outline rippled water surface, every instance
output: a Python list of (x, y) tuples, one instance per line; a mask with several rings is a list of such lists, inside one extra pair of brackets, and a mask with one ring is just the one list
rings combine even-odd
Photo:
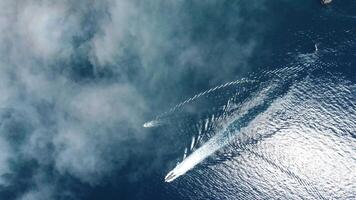
[(327, 28), (299, 31), (285, 30), (291, 42), (277, 47), (275, 56), (270, 63), (278, 65), (269, 69), (264, 68), (241, 79), (223, 84), (204, 91), (178, 104), (146, 125), (152, 128), (162, 127), (166, 132), (172, 132), (181, 138), (185, 138), (185, 143), (180, 147), (181, 157), (176, 159), (177, 163), (168, 169), (166, 181), (170, 182), (166, 187), (167, 191), (174, 191), (183, 199), (352, 199), (356, 198), (356, 102), (355, 61), (356, 45), (354, 16), (346, 9), (331, 6), (324, 16), (317, 16), (312, 23), (326, 25), (328, 19), (338, 21), (346, 26), (339, 29), (332, 29), (332, 23)]
[(311, 75), (293, 85), (284, 95), (277, 97), (266, 110), (261, 112), (242, 129), (236, 131), (236, 137), (216, 155), (177, 180), (173, 185), (182, 195), (196, 199), (204, 199), (209, 198), (226, 199), (287, 198), (352, 199), (355, 194), (356, 181), (355, 170), (356, 163), (355, 156), (355, 123), (356, 118), (355, 99), (356, 85), (347, 81), (343, 81), (331, 76), (317, 77)]
[(334, 0), (328, 5), (321, 5), (320, 0), (108, 0), (101, 1), (91, 0), (55, 1), (51, 0), (0, 0), (0, 199), (33, 200), (105, 200), (109, 199), (130, 200), (172, 200), (319, 199), (356, 199), (356, 0)]

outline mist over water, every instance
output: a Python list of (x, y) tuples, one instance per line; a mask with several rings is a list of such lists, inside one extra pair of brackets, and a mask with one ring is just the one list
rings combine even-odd
[(71, 199), (137, 199), (141, 200), (226, 199), (356, 199), (356, 193), (356, 4), (355, 0), (334, 0), (330, 5), (322, 6), (319, 0), (277, 0), (273, 1), (259, 0), (242, 1), (216, 0), (180, 0), (174, 1), (102, 0), (55, 1), (47, 0), (1, 0), (0, 8), (0, 199), (32, 200)]
[[(289, 52), (283, 55), (289, 58), (286, 67), (277, 67), (277, 70), (259, 71), (250, 85), (232, 85), (228, 83), (208, 89), (212, 93), (198, 99), (204, 92), (198, 94), (171, 109), (164, 123), (171, 131), (175, 126), (184, 127), (182, 133), (188, 135), (183, 155), (165, 178), (171, 188), (185, 198), (194, 199), (306, 199), (351, 199), (356, 197), (355, 145), (356, 119), (356, 90), (354, 66), (355, 39), (349, 33), (353, 31), (336, 31), (315, 33), (299, 32), (297, 38), (304, 35), (314, 43), (314, 48), (309, 47), (311, 53)], [(337, 40), (329, 43), (331, 37)], [(158, 123), (163, 115), (156, 118)], [(194, 110), (188, 106), (200, 108)], [(183, 107), (176, 111), (176, 107)]]

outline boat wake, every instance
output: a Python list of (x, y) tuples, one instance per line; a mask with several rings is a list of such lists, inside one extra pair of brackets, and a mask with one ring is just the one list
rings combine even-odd
[(257, 91), (253, 92), (250, 96), (237, 106), (238, 105), (232, 105), (229, 101), (228, 104), (230, 109), (225, 109), (225, 111), (220, 117), (215, 119), (214, 126), (215, 134), (206, 142), (200, 147), (194, 151), (188, 156), (186, 158), (186, 151), (183, 161), (179, 163), (176, 167), (167, 174), (165, 178), (165, 182), (171, 182), (180, 177), (217, 151), (237, 139), (240, 141), (244, 141), (248, 140), (250, 136), (243, 132), (256, 117), (268, 109), (273, 102), (284, 95), (299, 77), (294, 75), (303, 72), (303, 67), (297, 67), (293, 68), (284, 69), (274, 73), (276, 76), (268, 81), (261, 84)]
[[(202, 97), (217, 97), (218, 101), (224, 102), (222, 106), (210, 113), (208, 115), (203, 122), (199, 122), (197, 126), (204, 126), (199, 132), (197, 137), (193, 135), (190, 147), (185, 148), (184, 153), (183, 160), (176, 165), (165, 177), (165, 182), (171, 182), (184, 174), (227, 145), (237, 141), (244, 143), (253, 137), (246, 132), (252, 122), (267, 110), (276, 101), (284, 96), (296, 82), (303, 80), (312, 72), (318, 68), (316, 63), (318, 59), (318, 51), (313, 53), (304, 54), (296, 56), (296, 61), (292, 63), (292, 67), (279, 68), (279, 69), (261, 72), (259, 77), (251, 75), (249, 78), (229, 82), (202, 92), (178, 104), (154, 119), (143, 124), (144, 127), (151, 128), (170, 123), (172, 121), (177, 122), (177, 120), (170, 120), (174, 114), (188, 104), (190, 104)], [(221, 98), (226, 94), (230, 98)]]

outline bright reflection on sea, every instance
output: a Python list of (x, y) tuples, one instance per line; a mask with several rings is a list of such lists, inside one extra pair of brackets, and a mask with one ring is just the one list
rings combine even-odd
[(196, 199), (285, 199), (354, 199), (356, 195), (356, 142), (355, 138), (356, 128), (356, 103), (355, 99), (356, 85), (341, 78), (329, 74), (324, 77), (308, 76), (301, 81), (293, 85), (285, 95), (275, 99), (268, 109), (261, 113), (245, 127), (241, 129), (239, 135), (234, 138), (230, 144), (219, 150), (216, 156), (204, 161), (198, 166), (170, 184), (184, 197)]

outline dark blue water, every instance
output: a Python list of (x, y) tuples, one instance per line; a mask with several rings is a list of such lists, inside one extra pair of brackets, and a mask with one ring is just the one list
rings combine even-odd
[[(1, 39), (5, 44), (2, 48), (0, 84), (3, 95), (0, 127), (1, 139), (0, 168), (0, 199), (214, 199), (356, 199), (356, 2), (352, 0), (334, 0), (330, 5), (322, 6), (318, 0), (234, 1), (207, 1), (183, 0), (174, 2), (160, 1), (153, 2), (125, 1), (94, 3), (33, 4), (35, 7), (5, 4), (18, 12), (4, 15), (6, 20), (19, 18), (11, 29), (16, 31), (4, 34)], [(178, 165), (194, 155), (200, 148), (207, 149), (200, 156), (205, 158), (169, 184), (165, 182), (165, 176)], [(42, 9), (48, 11), (49, 20), (54, 27), (34, 25), (42, 23), (28, 20)], [(58, 38), (55, 32), (36, 39), (32, 32), (54, 29), (60, 32)], [(145, 128), (141, 125), (150, 120), (160, 121), (157, 126)], [(49, 43), (60, 43), (59, 47), (50, 47)], [(36, 28), (22, 28), (31, 23)], [(206, 153), (213, 148), (218, 150)], [(63, 17), (68, 11), (69, 17)]]

